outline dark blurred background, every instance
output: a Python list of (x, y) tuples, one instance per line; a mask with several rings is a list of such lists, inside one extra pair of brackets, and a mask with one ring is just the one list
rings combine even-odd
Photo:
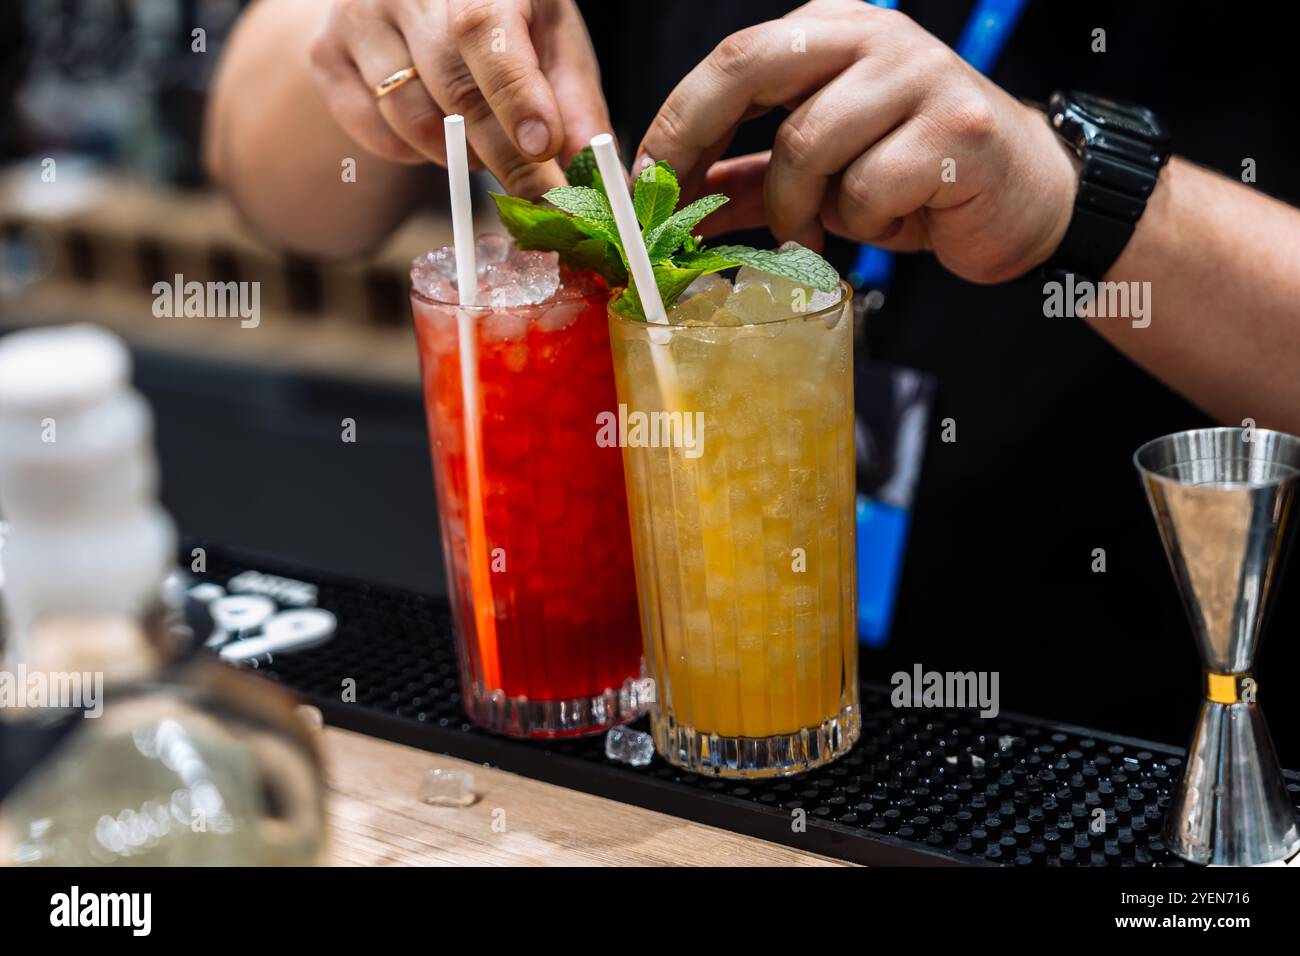
[[(336, 571), (429, 591), (443, 588), (434, 501), (405, 295), (405, 270), (412, 255), (448, 241), (447, 219), (436, 209), (419, 211), (384, 248), (362, 261), (331, 265), (289, 256), (262, 243), (206, 185), (198, 158), (205, 91), (240, 3), (230, 0), (6, 0), (0, 10), (0, 322), (5, 329), (52, 321), (97, 321), (124, 334), (136, 348), (138, 381), (156, 408), (165, 502), (183, 531)], [(1043, 319), (1041, 280), (1032, 277), (989, 290), (948, 277), (928, 256), (902, 258), (883, 310), (867, 325), (863, 353), (935, 375), (938, 388), (892, 638), (886, 647), (863, 654), (864, 674), (878, 682), (910, 668), (999, 670), (1003, 708), (1183, 744), (1200, 696), (1197, 659), (1131, 461), (1132, 450), (1148, 438), (1210, 420), (1120, 356), (1076, 320)], [(1248, 156), (1258, 163), (1258, 189), (1300, 201), (1300, 135), (1294, 122), (1294, 36), (1272, 3), (1031, 2), (993, 77), (1015, 95), (1045, 101), (1055, 87), (1072, 87), (1137, 101), (1156, 110), (1175, 131), (1178, 153), (1235, 177)], [(785, 13), (793, 4), (753, 0), (642, 3), (584, 2), (624, 150), (630, 150), (674, 83), (728, 32)], [(1299, 661), (1296, 571), (1280, 581), (1277, 610), (1261, 659), (1263, 700), (1286, 764), (1300, 767), (1300, 702), (1279, 692)], [(254, 333), (229, 320), (154, 318), (148, 289), (178, 271), (193, 279), (258, 279), (263, 283), (262, 326)], [(971, 5), (963, 0), (903, 0), (902, 9), (946, 42), (955, 41)], [(765, 147), (779, 114), (743, 129), (735, 153)], [(345, 416), (358, 422), (355, 445), (338, 440)], [(941, 443), (938, 422), (956, 420), (958, 442)], [(839, 243), (828, 254), (846, 270), (853, 250)], [(57, 187), (40, 179), (45, 158), (57, 163)], [(1092, 573), (1092, 551), (1106, 549), (1107, 573)], [(1106, 53), (1090, 50), (1096, 27), (1107, 30)], [(194, 51), (194, 30), (203, 30), (204, 51)]]
[[(184, 532), (289, 557), (312, 565), (432, 591), (442, 587), (438, 529), (406, 293), (410, 258), (449, 241), (449, 224), (438, 210), (418, 211), (385, 248), (361, 261), (328, 264), (288, 255), (261, 242), (207, 184), (200, 160), (205, 94), (229, 30), (245, 3), (227, 0), (7, 0), (0, 9), (0, 318), (7, 329), (42, 322), (93, 321), (126, 335), (137, 358), (136, 379), (155, 409), (165, 503)], [(256, 329), (240, 329), (238, 319), (156, 318), (152, 313), (152, 285), (179, 272), (188, 280), (259, 280), (262, 320)], [(357, 421), (357, 443), (339, 441), (344, 417)], [(42, 180), (45, 160), (53, 160), (54, 183)]]

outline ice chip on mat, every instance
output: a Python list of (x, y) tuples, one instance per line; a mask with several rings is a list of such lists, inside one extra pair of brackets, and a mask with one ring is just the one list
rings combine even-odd
[(433, 768), (426, 771), (422, 778), (419, 795), (421, 800), (428, 804), (441, 806), (468, 807), (476, 801), (477, 795), (475, 791), (473, 775), (470, 771), (439, 768)]
[(607, 759), (637, 767), (649, 766), (654, 754), (654, 745), (652, 737), (646, 733), (621, 726), (612, 728), (607, 732), (605, 740), (605, 752)]

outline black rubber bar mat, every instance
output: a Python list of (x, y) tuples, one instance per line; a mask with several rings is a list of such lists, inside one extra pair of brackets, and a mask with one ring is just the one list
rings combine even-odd
[[(902, 710), (891, 707), (886, 687), (862, 685), (863, 728), (858, 744), (835, 764), (800, 775), (769, 781), (726, 780), (681, 772), (656, 756), (649, 767), (636, 768), (606, 759), (603, 736), (547, 742), (517, 741), (478, 731), (462, 715), (449, 605), (441, 598), (331, 576), (205, 542), (187, 542), (183, 561), (189, 565), (192, 547), (205, 547), (208, 570), (195, 576), (220, 584), (249, 569), (316, 584), (318, 605), (338, 616), (338, 632), (328, 644), (265, 662), (257, 672), (298, 692), (319, 708), (330, 725), (497, 767), (559, 785), (820, 854), (859, 863), (885, 865), (1185, 866), (1167, 851), (1161, 836), (1165, 807), (1182, 768), (1182, 751), (1168, 746), (1005, 713), (989, 720), (967, 710)], [(356, 680), (356, 702), (341, 702), (344, 679)], [(1287, 771), (1289, 789), (1300, 808), (1300, 774)]]

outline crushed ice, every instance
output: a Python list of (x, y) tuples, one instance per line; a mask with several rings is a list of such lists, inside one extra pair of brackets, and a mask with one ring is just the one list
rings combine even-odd
[[(478, 239), (475, 244), (478, 284), (478, 304), (498, 309), (544, 303), (553, 297), (560, 285), (559, 253), (519, 250), (507, 236), (487, 235)], [(454, 247), (444, 247), (417, 257), (412, 263), (411, 278), (414, 289), (421, 295), (438, 302), (459, 302)]]

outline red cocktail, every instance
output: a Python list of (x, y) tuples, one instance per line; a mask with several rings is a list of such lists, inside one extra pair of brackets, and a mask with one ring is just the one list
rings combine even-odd
[[(638, 698), (642, 651), (620, 448), (597, 445), (597, 414), (617, 408), (606, 320), (607, 287), (595, 274), (565, 271), (556, 288), (554, 254), (520, 253), (493, 237), (480, 240), (480, 301), (491, 304), (461, 309), (453, 283), (454, 257), (445, 249), (421, 258), (413, 270), (412, 310), (419, 346), (426, 411), (467, 714), (484, 728), (516, 736), (555, 736), (595, 732), (639, 715), (647, 702)], [(471, 418), (467, 431), (462, 367), (468, 371)], [(471, 351), (462, 356), (461, 329), (470, 330)]]

